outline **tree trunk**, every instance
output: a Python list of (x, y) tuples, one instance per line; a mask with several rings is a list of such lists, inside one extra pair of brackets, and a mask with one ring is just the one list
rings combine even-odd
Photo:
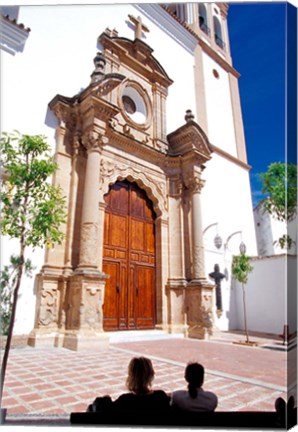
[(246, 309), (245, 292), (245, 290), (244, 285), (242, 282), (243, 298), (243, 302), (244, 318), (244, 324), (246, 336), (246, 342), (249, 343), (249, 337), (247, 327)]
[(22, 242), (21, 246), (20, 263), (19, 263), (17, 280), (15, 289), (14, 289), (12, 309), (11, 314), (10, 321), (7, 338), (1, 368), (1, 376), (0, 399), (0, 404), (2, 407), (2, 400), (4, 384), (5, 377), (8, 359), (13, 333), (14, 324), (16, 313), (17, 304), (19, 289), (21, 285), (22, 275), (23, 275), (24, 261), (25, 246)]

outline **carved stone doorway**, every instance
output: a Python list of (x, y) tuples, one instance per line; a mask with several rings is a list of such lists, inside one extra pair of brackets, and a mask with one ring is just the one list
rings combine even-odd
[(103, 310), (103, 327), (105, 331), (125, 330), (148, 329), (154, 328), (156, 323), (156, 303), (155, 270), (156, 261), (155, 250), (155, 215), (152, 204), (145, 192), (135, 183), (131, 183), (125, 180), (116, 182), (105, 196), (106, 209), (105, 214), (103, 249), (103, 270), (109, 277), (106, 282)]

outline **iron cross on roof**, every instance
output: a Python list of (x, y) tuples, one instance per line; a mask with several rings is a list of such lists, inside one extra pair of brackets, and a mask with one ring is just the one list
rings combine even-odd
[(140, 16), (139, 15), (136, 19), (134, 16), (130, 15), (128, 15), (128, 16), (130, 20), (135, 26), (134, 30), (135, 32), (135, 39), (142, 39), (142, 32), (149, 32), (149, 31), (148, 27), (144, 25)]

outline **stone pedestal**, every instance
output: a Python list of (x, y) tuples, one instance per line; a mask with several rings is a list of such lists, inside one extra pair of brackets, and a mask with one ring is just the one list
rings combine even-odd
[(82, 350), (90, 348), (99, 350), (107, 347), (109, 342), (109, 336), (103, 332), (103, 314), (102, 310), (104, 295), (104, 288), (107, 275), (99, 271), (90, 271), (78, 270), (69, 279), (69, 285), (65, 301), (66, 318), (65, 321), (65, 330), (63, 342), (63, 347), (74, 350)]
[(37, 313), (35, 325), (28, 339), (28, 345), (35, 347), (62, 347), (74, 350), (82, 350), (90, 348), (93, 350), (98, 350), (106, 348), (109, 343), (109, 338), (107, 334), (103, 332), (103, 319), (102, 308), (104, 296), (104, 288), (107, 275), (97, 270), (77, 270), (74, 274), (68, 277), (58, 276), (47, 274), (40, 274), (38, 278), (38, 297)]
[(90, 350), (95, 351), (100, 351), (109, 348), (109, 337), (106, 333), (100, 332), (99, 333), (92, 331), (88, 331), (80, 330), (78, 331), (66, 331), (64, 335), (63, 343), (63, 347), (75, 351), (86, 351)]
[(204, 339), (208, 339), (213, 333), (213, 315), (212, 311), (213, 305), (214, 286), (205, 281), (192, 281), (187, 287), (185, 293), (186, 313), (187, 327), (187, 336), (191, 338)]

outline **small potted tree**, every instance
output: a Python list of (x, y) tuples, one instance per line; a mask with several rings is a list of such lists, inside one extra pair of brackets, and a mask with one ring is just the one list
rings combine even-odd
[(254, 269), (250, 264), (250, 257), (244, 253), (240, 253), (240, 255), (233, 256), (232, 267), (232, 275), (235, 280), (242, 284), (243, 303), (244, 323), (246, 338), (245, 342), (237, 342), (243, 344), (250, 346), (255, 346), (257, 342), (250, 342), (249, 337), (247, 323), (246, 305), (245, 290), (245, 285), (247, 282), (249, 273)]

